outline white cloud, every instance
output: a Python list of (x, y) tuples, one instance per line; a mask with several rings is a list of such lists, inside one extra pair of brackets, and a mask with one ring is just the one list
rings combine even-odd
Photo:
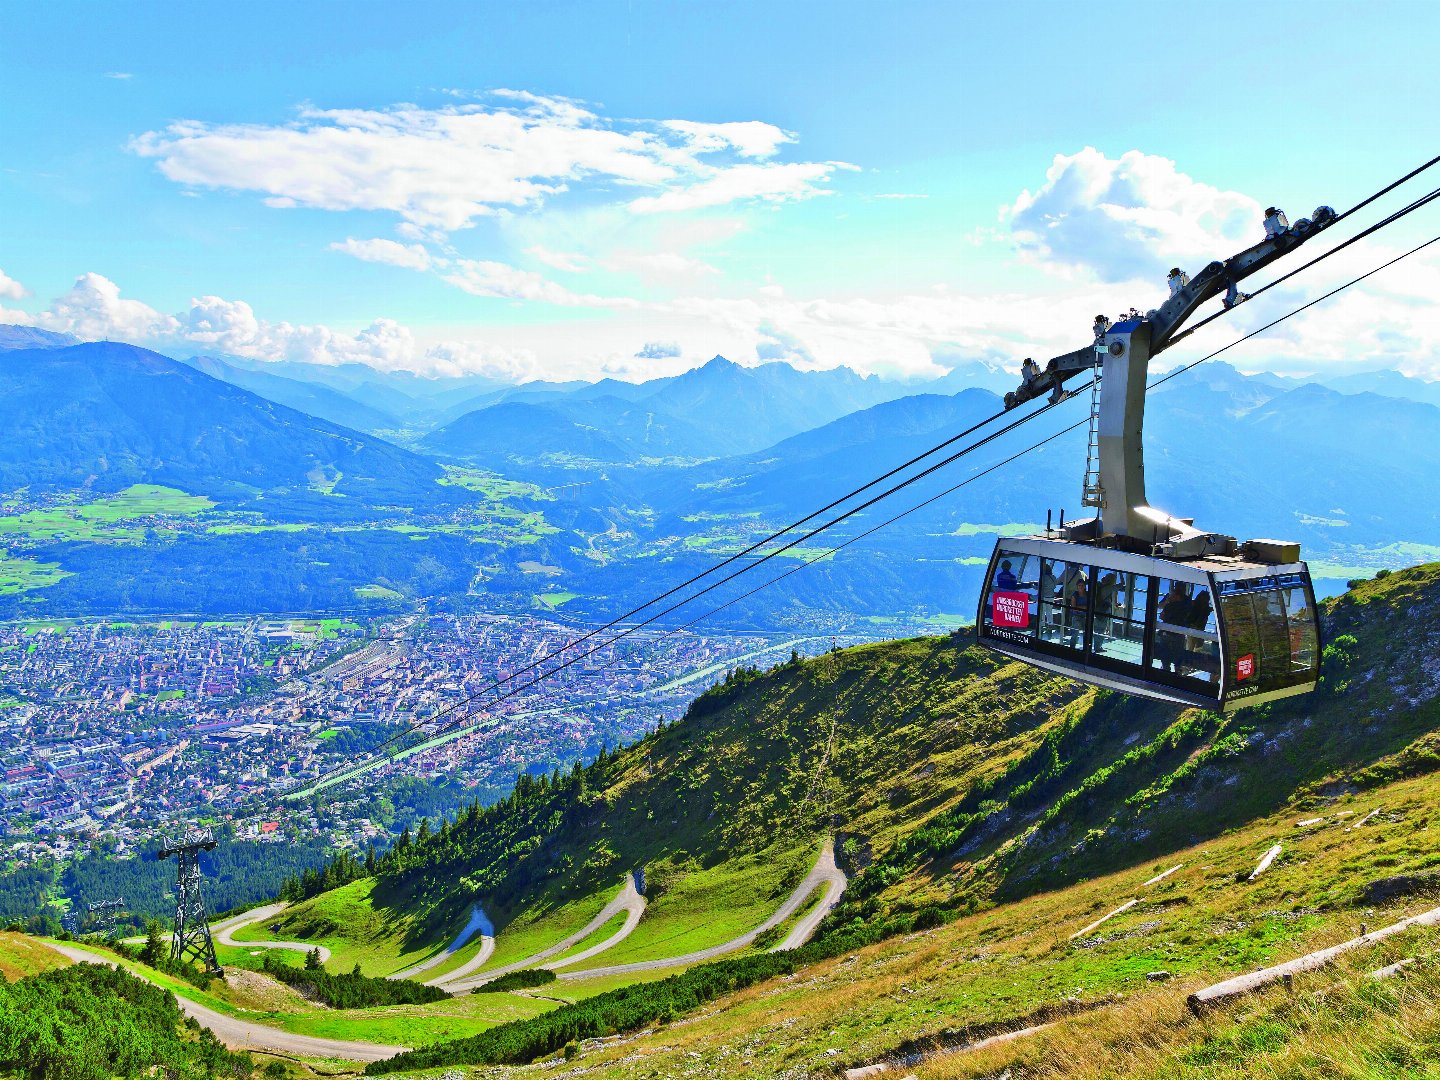
[(113, 80), (129, 80), (133, 78), (133, 73), (117, 71), (113, 71), (105, 73), (104, 77)]
[(526, 249), (526, 253), (543, 264), (566, 273), (583, 273), (592, 268), (592, 260), (587, 256), (575, 253), (558, 252), (552, 251), (540, 245), (534, 245)]
[(363, 240), (348, 238), (344, 242), (331, 243), (330, 248), (369, 262), (381, 263), (414, 270), (423, 271), (446, 265), (447, 260), (434, 258), (420, 243), (407, 245), (383, 238)]
[(491, 102), (430, 109), (405, 104), (386, 109), (303, 109), (295, 122), (283, 125), (210, 123), (187, 119), (130, 140), (132, 152), (155, 159), (163, 176), (187, 186), (257, 192), (270, 207), (390, 211), (416, 229), (453, 231), (473, 224), (477, 218), (538, 206), (578, 184), (645, 189), (658, 194), (632, 208), (645, 212), (721, 205), (735, 200), (792, 200), (820, 195), (839, 163), (756, 164), (742, 159), (770, 157), (793, 136), (760, 121), (713, 124), (611, 120), (569, 99), (515, 91), (496, 91)]
[(682, 351), (676, 342), (646, 342), (643, 347), (635, 352), (634, 356), (639, 359), (647, 359), (654, 360), (676, 358), (682, 355)]
[(183, 355), (188, 352), (231, 353), (269, 361), (287, 360), (330, 365), (361, 363), (383, 370), (407, 370), (438, 375), (476, 373), (533, 377), (540, 373), (534, 352), (477, 341), (444, 341), (423, 348), (410, 329), (390, 319), (377, 319), (357, 333), (349, 334), (325, 326), (267, 321), (258, 317), (249, 303), (212, 296), (193, 298), (187, 309), (169, 316), (139, 301), (122, 297), (118, 285), (99, 274), (83, 274), (72, 287), (37, 314), (0, 309), (3, 319), (73, 334), (84, 340), (118, 339)]
[(802, 200), (832, 194), (832, 190), (819, 186), (829, 183), (836, 170), (851, 170), (855, 167), (838, 161), (815, 163), (761, 164), (742, 164), (711, 172), (706, 178), (690, 185), (672, 188), (659, 195), (639, 197), (628, 204), (631, 211), (638, 214), (669, 213), (709, 208), (744, 201), (778, 203)]
[(782, 144), (795, 142), (795, 136), (773, 125), (758, 121), (719, 123), (704, 123), (674, 120), (665, 122), (663, 126), (684, 136), (692, 149), (698, 152), (713, 152), (730, 149), (745, 157), (766, 158), (776, 154)]
[(719, 274), (717, 268), (700, 260), (672, 252), (621, 252), (600, 261), (600, 265), (611, 272), (634, 273), (651, 282), (674, 283), (677, 278), (693, 278)]
[(1090, 146), (1073, 155), (1057, 155), (1037, 192), (1023, 191), (1006, 213), (1016, 246), (1022, 254), (1060, 272), (1087, 271), (1108, 282), (1161, 277), (1175, 264), (1193, 273), (1217, 257), (1224, 257), (1262, 237), (1262, 206), (1249, 196), (1204, 184), (1178, 171), (1172, 160), (1131, 150), (1115, 161)]
[(35, 317), (35, 324), (48, 329), (71, 333), (84, 340), (111, 338), (133, 342), (151, 340), (174, 334), (179, 324), (175, 318), (164, 315), (140, 301), (121, 298), (119, 286), (97, 273), (87, 273), (80, 276), (69, 290), (53, 301), (48, 310)]
[(10, 277), (0, 270), (0, 298), (7, 299), (22, 299), (29, 295), (29, 291), (18, 281)]
[(528, 301), (540, 301), (565, 306), (616, 307), (636, 307), (639, 302), (623, 297), (607, 297), (576, 293), (535, 272), (521, 269), (502, 262), (467, 259), (452, 259), (441, 276), (443, 280), (475, 296)]

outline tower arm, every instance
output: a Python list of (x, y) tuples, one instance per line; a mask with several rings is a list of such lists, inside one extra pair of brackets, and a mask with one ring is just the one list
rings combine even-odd
[[(1173, 293), (1165, 303), (1144, 317), (1151, 326), (1150, 356), (1155, 355), (1186, 336), (1188, 331), (1180, 332), (1181, 325), (1206, 301), (1221, 294), (1301, 245), (1330, 225), (1337, 215), (1329, 207), (1320, 207), (1312, 219), (1302, 219), (1292, 228), (1271, 236), (1225, 260), (1212, 262), (1191, 280)], [(1016, 390), (1005, 396), (1005, 407), (1009, 409), (1048, 392), (1053, 400), (1063, 397), (1065, 381), (1077, 374), (1094, 369), (1100, 360), (1098, 342), (1053, 358), (1042, 367), (1028, 360), (1022, 366), (1022, 382)]]

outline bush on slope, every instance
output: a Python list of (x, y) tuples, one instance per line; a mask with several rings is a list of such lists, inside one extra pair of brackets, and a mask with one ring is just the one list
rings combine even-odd
[(156, 1070), (175, 1080), (250, 1076), (251, 1062), (245, 1055), (229, 1053), (209, 1031), (183, 1016), (172, 994), (118, 969), (93, 964), (77, 964), (6, 984), (0, 979), (0, 1073), (20, 1072), (35, 1080), (105, 1080), (149, 1075)]

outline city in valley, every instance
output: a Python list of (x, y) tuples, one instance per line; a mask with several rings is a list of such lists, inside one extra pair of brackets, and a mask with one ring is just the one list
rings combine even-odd
[[(811, 653), (857, 640), (790, 634), (637, 630), (615, 641), (618, 627), (561, 652), (586, 630), (550, 618), (508, 615), (413, 615), (365, 624), (341, 618), (252, 618), (234, 621), (64, 621), (0, 626), (0, 855), (25, 864), (47, 856), (64, 861), (101, 838), (122, 854), (152, 847), (162, 834), (190, 824), (234, 825), (234, 838), (276, 841), (322, 835), (313, 794), (326, 790), (327, 825), (322, 836), (339, 848), (386, 842), (385, 828), (359, 813), (345, 820), (346, 792), (379, 792), (395, 777), (450, 777), (467, 798), (488, 802), (506, 791), (521, 772), (548, 772), (629, 742), (660, 723), (677, 719), (692, 698), (737, 665), (773, 666), (795, 651)], [(530, 690), (530, 679), (573, 659), (568, 666)]]

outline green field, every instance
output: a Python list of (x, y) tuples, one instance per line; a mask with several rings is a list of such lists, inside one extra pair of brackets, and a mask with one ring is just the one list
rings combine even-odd
[(404, 600), (404, 595), (396, 590), (377, 584), (372, 583), (367, 585), (354, 588), (355, 594), (361, 599), (388, 600)]
[(454, 486), (481, 493), (491, 500), (524, 499), (535, 501), (554, 501), (554, 496), (537, 485), (527, 482), (510, 480), (484, 470), (445, 465), (446, 475), (438, 481), (441, 485)]
[(534, 598), (536, 603), (547, 610), (554, 611), (576, 598), (581, 594), (565, 590), (560, 590), (539, 594)]
[(137, 484), (109, 497), (76, 508), (76, 512), (83, 518), (99, 521), (112, 522), (156, 515), (190, 516), (212, 509), (217, 504), (207, 497), (190, 495), (178, 489), (155, 485)]
[(509, 1021), (529, 1018), (553, 1010), (559, 1003), (513, 993), (468, 995), (433, 1004), (369, 1009), (317, 1010), (295, 1013), (276, 1013), (263, 1019), (294, 1033), (322, 1037), (373, 1042), (385, 1045), (421, 1045), (432, 1042), (465, 1037)]
[(55, 563), (45, 563), (0, 553), (0, 595), (15, 594), (54, 585), (70, 575)]
[(0, 516), (0, 535), (10, 535), (36, 541), (79, 541), (138, 542), (144, 539), (145, 529), (137, 525), (123, 526), (121, 522), (134, 522), (147, 517), (189, 517), (212, 509), (216, 504), (206, 497), (190, 495), (177, 489), (154, 485), (133, 485), (119, 493), (87, 503), (67, 505)]
[(1037, 523), (1021, 523), (1012, 522), (1003, 524), (982, 524), (962, 523), (954, 529), (951, 535), (964, 537), (973, 536), (1000, 536), (1007, 537), (1033, 535), (1043, 533), (1044, 527)]

